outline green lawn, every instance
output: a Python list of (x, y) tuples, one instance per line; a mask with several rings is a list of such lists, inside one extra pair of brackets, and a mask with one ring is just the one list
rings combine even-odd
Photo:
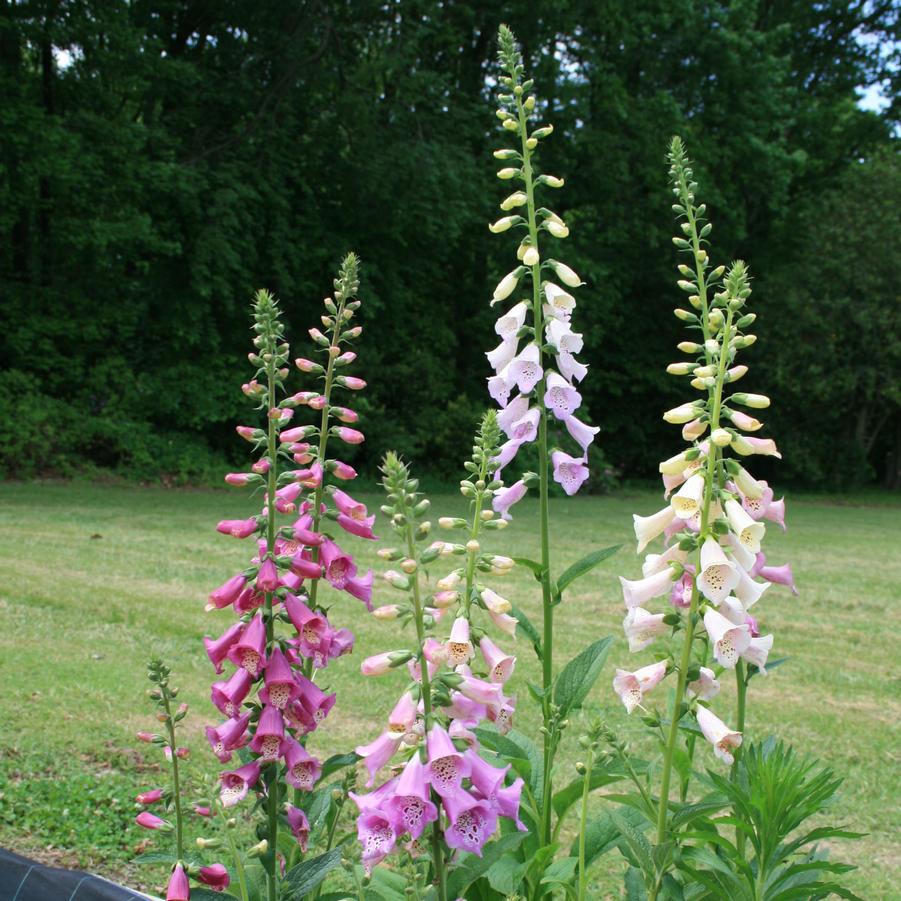
[[(0, 844), (33, 855), (85, 866), (137, 885), (141, 879), (125, 863), (145, 834), (131, 823), (133, 793), (155, 782), (154, 758), (132, 738), (136, 729), (149, 727), (144, 663), (155, 652), (169, 661), (192, 708), (193, 757), (188, 766), (196, 772), (217, 769), (200, 736), (203, 724), (215, 721), (207, 690), (212, 674), (199, 637), (218, 634), (230, 621), (229, 611), (203, 612), (206, 595), (245, 561), (250, 546), (216, 534), (215, 521), (251, 511), (241, 493), (54, 484), (0, 485), (0, 651), (0, 668), (5, 686), (0, 717)], [(836, 849), (837, 856), (861, 866), (848, 882), (859, 894), (871, 899), (896, 897), (901, 871), (896, 841), (900, 829), (898, 745), (900, 709), (898, 601), (901, 594), (901, 502), (865, 496), (837, 499), (789, 499), (789, 532), (769, 531), (766, 546), (771, 562), (792, 561), (802, 594), (797, 598), (777, 587), (760, 603), (762, 624), (776, 635), (774, 655), (792, 658), (768, 677), (752, 682), (748, 735), (755, 739), (773, 733), (830, 763), (845, 780), (842, 808), (832, 818), (870, 835)], [(609, 497), (553, 500), (556, 565), (561, 568), (595, 547), (623, 542), (623, 549), (571, 592), (558, 612), (557, 659), (564, 662), (595, 636), (616, 635), (615, 651), (583, 715), (603, 713), (615, 729), (641, 743), (643, 728), (615, 703), (609, 687), (613, 666), (627, 662), (617, 573), (635, 576), (640, 568), (631, 539), (631, 512), (651, 513), (661, 502), (649, 492), (620, 493)], [(309, 745), (322, 756), (374, 738), (402, 684), (401, 678), (360, 679), (357, 667), (362, 656), (398, 646), (395, 626), (365, 617), (359, 603), (343, 596), (332, 612), (333, 622), (350, 626), (357, 635), (356, 653), (331, 665), (327, 677), (338, 692), (338, 706)], [(536, 555), (537, 504), (524, 501), (511, 528), (496, 535), (492, 549), (512, 555)], [(527, 731), (535, 722), (524, 685), (538, 673), (529, 648), (520, 640), (516, 680), (523, 709), (518, 725)], [(528, 573), (515, 573), (504, 581), (502, 591), (533, 616), (538, 616), (538, 587)], [(619, 859), (609, 854), (598, 867), (597, 898), (614, 885)], [(561, 761), (561, 779), (572, 777), (578, 720)], [(434, 517), (462, 509), (460, 497), (434, 497)], [(355, 541), (363, 564), (375, 563), (375, 545)], [(712, 755), (703, 755), (702, 764), (716, 766)], [(379, 586), (382, 603), (392, 593)], [(728, 692), (717, 709), (727, 710)]]

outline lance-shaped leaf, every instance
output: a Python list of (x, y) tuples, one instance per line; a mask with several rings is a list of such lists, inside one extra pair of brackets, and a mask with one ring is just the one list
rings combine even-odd
[(607, 658), (612, 641), (609, 636), (595, 642), (566, 664), (556, 680), (554, 695), (554, 700), (564, 717), (572, 710), (579, 708), (595, 683)]

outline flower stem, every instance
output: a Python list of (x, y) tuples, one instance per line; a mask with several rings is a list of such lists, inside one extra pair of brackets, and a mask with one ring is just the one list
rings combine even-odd
[(587, 897), (587, 886), (588, 878), (586, 860), (586, 843), (588, 802), (591, 785), (591, 777), (594, 761), (594, 749), (589, 749), (587, 765), (583, 780), (580, 815), (579, 854), (579, 863), (578, 901), (585, 901)]
[(168, 685), (163, 685), (161, 690), (164, 707), (167, 716), (166, 723), (170, 746), (173, 790), (173, 801), (175, 810), (176, 830), (176, 856), (179, 861), (184, 860), (183, 835), (183, 819), (181, 803), (180, 780), (176, 745), (175, 726), (171, 708), (171, 698)]
[[(232, 830), (226, 824), (226, 835), (233, 859), (236, 874), (241, 894), (242, 901), (249, 901), (249, 897), (243, 864), (232, 834)], [(222, 812), (224, 816), (224, 808)]]
[[(428, 664), (423, 650), (426, 639), (418, 570), (413, 573), (412, 592), (414, 607), (414, 619), (420, 651), (420, 666), (423, 704), (426, 735), (428, 732), (432, 715), (431, 692)], [(447, 901), (445, 862), (442, 849), (440, 819), (441, 797), (432, 789), (431, 794), (432, 800), (438, 809), (439, 815), (432, 825), (431, 836), (432, 858), (437, 891), (438, 901)], [(406, 532), (407, 551), (410, 559), (415, 559), (416, 554), (412, 520), (408, 517)]]
[[(743, 734), (745, 728), (747, 681), (745, 666), (743, 661), (739, 660), (735, 666), (737, 694), (737, 717), (736, 730)], [(736, 848), (740, 856), (744, 859), (746, 835), (742, 829), (736, 828)], [(741, 747), (740, 746), (734, 749), (734, 758), (731, 770), (731, 778), (734, 782), (737, 778)]]
[[(549, 471), (547, 409), (540, 401), (538, 432), (538, 461), (541, 545), (543, 638), (542, 643), (542, 710), (544, 723), (542, 815), (540, 826), (540, 844), (545, 846), (550, 839), (552, 808), (551, 801), (553, 760), (555, 748), (551, 712), (552, 689), (554, 677), (553, 664), (554, 616), (551, 577), (549, 514)], [(522, 152), (523, 178), (526, 187), (528, 227), (532, 245), (537, 251), (539, 246), (531, 157), (531, 151), (528, 146), (528, 122), (521, 95), (516, 95), (516, 103)], [(534, 337), (538, 352), (542, 376), (536, 388), (536, 395), (541, 401), (545, 393), (544, 355), (542, 350), (543, 314), (541, 299), (541, 261), (531, 267)]]

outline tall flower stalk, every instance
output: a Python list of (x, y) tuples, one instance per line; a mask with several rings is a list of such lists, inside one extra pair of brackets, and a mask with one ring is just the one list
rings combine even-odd
[[(489, 392), (502, 409), (498, 419), (507, 437), (498, 457), (499, 471), (513, 459), (523, 445), (535, 443), (537, 475), (529, 474), (495, 499), (495, 509), (505, 512), (526, 493), (527, 487), (537, 482), (540, 510), (540, 558), (537, 571), (542, 589), (542, 618), (541, 639), (544, 787), (540, 832), (543, 846), (551, 837), (553, 761), (560, 735), (559, 719), (554, 708), (554, 608), (559, 599), (555, 594), (550, 545), (549, 488), (551, 474), (569, 496), (577, 492), (588, 477), (587, 453), (598, 429), (585, 424), (575, 415), (582, 398), (575, 385), (585, 377), (588, 368), (574, 357), (582, 348), (582, 336), (572, 330), (571, 319), (576, 302), (568, 290), (583, 284), (571, 267), (543, 254), (542, 245), (547, 239), (562, 240), (570, 234), (562, 217), (538, 202), (540, 194), (562, 188), (564, 179), (537, 171), (536, 149), (554, 131), (551, 125), (535, 125), (537, 101), (525, 72), (513, 33), (504, 25), (499, 30), (499, 58), (502, 69), (497, 117), (517, 146), (498, 150), (493, 155), (504, 164), (497, 177), (515, 184), (515, 190), (499, 204), (506, 214), (489, 227), (494, 234), (515, 230), (523, 233), (516, 252), (520, 264), (503, 278), (494, 290), (492, 306), (510, 300), (516, 301), (495, 324), (501, 343), (486, 355), (496, 374), (489, 379)], [(551, 446), (551, 423), (562, 425), (568, 441), (579, 447), (575, 455)], [(529, 284), (528, 299), (516, 299), (521, 282)]]
[[(497, 830), (499, 818), (508, 818), (522, 829), (518, 814), (523, 779), (506, 784), (509, 767), (497, 767), (481, 754), (476, 729), (489, 720), (503, 733), (512, 725), (513, 701), (504, 692), (516, 661), (495, 644), (474, 615), (479, 609), (510, 635), (516, 626), (508, 602), (480, 582), (479, 574), (505, 574), (512, 566), (511, 559), (483, 552), (479, 538), (482, 529), (501, 529), (506, 523), (484, 506), (498, 486), (492, 476), (500, 432), (493, 411), (484, 419), (467, 468), (471, 476), (461, 484), (464, 496), (470, 499), (470, 517), (441, 517), (440, 526), (469, 534), (465, 542), (430, 542), (429, 501), (418, 492), (418, 483), (398, 456), (388, 453), (382, 466), (388, 503), (382, 507), (399, 539), (397, 547), (381, 549), (380, 556), (400, 566), (383, 574), (386, 581), (406, 599), (374, 610), (376, 618), (414, 624), (415, 643), (365, 659), (362, 674), (375, 677), (406, 666), (412, 680), (388, 717), (388, 729), (370, 744), (356, 748), (369, 771), (371, 788), (381, 768), (400, 756), (390, 778), (369, 794), (352, 796), (360, 811), (357, 823), (364, 864), (368, 871), (407, 839), (403, 847), (414, 863), (424, 856), (430, 861), (423, 882), (433, 885), (439, 901), (457, 896), (448, 894), (448, 866), (454, 851), (467, 851), (480, 856), (484, 845)], [(456, 556), (462, 563), (438, 580), (431, 592), (424, 578), (426, 566)]]
[[(706, 207), (696, 201), (697, 186), (681, 140), (675, 137), (670, 148), (671, 177), (682, 234), (673, 241), (689, 262), (679, 265), (679, 287), (688, 294), (689, 308), (677, 308), (674, 314), (700, 336), (677, 345), (689, 359), (669, 365), (668, 373), (689, 378), (692, 389), (702, 395), (664, 413), (665, 422), (679, 424), (690, 447), (660, 464), (668, 505), (649, 517), (634, 516), (639, 552), (662, 533), (667, 544), (662, 553), (647, 554), (641, 580), (621, 580), (627, 612), (624, 625), (631, 652), (639, 652), (651, 646), (657, 638), (671, 632), (675, 646), (651, 664), (634, 671), (618, 670), (613, 685), (629, 713), (641, 707), (648, 723), (661, 731), (663, 758), (655, 827), (658, 846), (667, 847), (677, 835), (670, 821), (671, 779), (680, 736), (690, 714), (720, 760), (733, 766), (737, 761), (745, 727), (747, 685), (752, 676), (765, 670), (773, 635), (760, 636), (757, 620), (750, 610), (774, 581), (793, 586), (789, 567), (768, 568), (760, 548), (767, 519), (784, 526), (784, 504), (764, 482), (756, 480), (737, 459), (725, 456), (729, 448), (741, 458), (756, 454), (779, 456), (773, 441), (752, 436), (763, 424), (742, 410), (769, 407), (767, 396), (732, 391), (731, 386), (746, 375), (748, 367), (737, 363), (737, 355), (757, 339), (746, 331), (756, 318), (745, 310), (751, 291), (747, 266), (741, 261), (713, 268), (708, 252), (711, 224), (705, 220)], [(719, 677), (728, 669), (734, 669), (738, 686), (735, 730), (728, 727), (708, 706), (719, 690)], [(646, 707), (648, 693), (674, 672), (675, 686), (667, 723)], [(647, 876), (651, 901), (659, 893), (668, 863)], [(652, 614), (644, 605), (660, 596), (669, 596), (670, 612)], [(695, 751), (695, 732), (689, 727), (685, 753), (690, 761)], [(680, 795), (684, 802), (688, 786), (683, 782)]]
[[(267, 873), (266, 890), (269, 901), (277, 901), (282, 890), (279, 831), (288, 829), (298, 843), (285, 862), (289, 867), (296, 853), (305, 851), (309, 827), (303, 805), (321, 775), (323, 764), (306, 750), (307, 738), (329, 713), (336, 699), (316, 685), (316, 674), (332, 660), (351, 651), (354, 637), (347, 629), (334, 629), (318, 599), (321, 581), (370, 605), (372, 574), (359, 575), (353, 557), (338, 544), (328, 524), (333, 522), (348, 534), (373, 540), (373, 520), (366, 508), (328, 480), (348, 481), (357, 474), (347, 463), (327, 456), (330, 437), (356, 445), (364, 435), (346, 423), (356, 423), (357, 413), (335, 404), (332, 396), (337, 389), (360, 390), (366, 383), (341, 371), (357, 356), (346, 347), (362, 330), (350, 323), (358, 307), (358, 259), (350, 253), (342, 263), (333, 296), (325, 298), (322, 322), (327, 332), (312, 327), (309, 333), (325, 363), (299, 358), (295, 367), (322, 379), (322, 390), (287, 394), (289, 350), (278, 304), (268, 292), (260, 291), (254, 300), (254, 351), (248, 356), (256, 376), (242, 388), (265, 418), (265, 428), (239, 426), (238, 433), (252, 444), (257, 456), (249, 472), (228, 474), (227, 483), (264, 489), (261, 513), (247, 519), (220, 521), (218, 531), (241, 539), (256, 537), (257, 553), (250, 565), (210, 594), (208, 610), (231, 606), (239, 619), (217, 639), (205, 639), (208, 656), (220, 675), (227, 661), (236, 667), (229, 677), (213, 683), (211, 700), (228, 719), (206, 731), (213, 751), (223, 764), (242, 749), (244, 765), (221, 773), (221, 801), (226, 808), (238, 803), (254, 788), (262, 818), (256, 833), (266, 837), (256, 851)], [(319, 424), (293, 425), (296, 410), (310, 407)]]

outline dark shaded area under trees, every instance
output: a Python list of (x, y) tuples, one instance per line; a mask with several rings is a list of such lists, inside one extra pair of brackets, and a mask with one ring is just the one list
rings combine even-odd
[[(648, 476), (675, 445), (660, 412), (683, 397), (686, 386), (663, 374), (681, 330), (670, 311), (679, 302), (664, 154), (670, 134), (680, 133), (689, 147), (714, 226), (715, 262), (740, 256), (751, 263), (760, 333), (747, 388), (776, 398), (766, 422), (784, 455), (779, 478), (828, 487), (876, 479), (896, 488), (901, 480), (901, 303), (901, 167), (898, 154), (899, 13), (895, 2), (713, 0), (580, 0), (527, 3), (222, 0), (0, 0), (0, 419), (5, 430), (0, 467), (9, 477), (107, 467), (140, 478), (198, 479), (240, 450), (233, 426), (249, 408), (238, 387), (247, 374), (248, 312), (253, 289), (266, 286), (282, 300), (298, 355), (341, 255), (352, 248), (363, 257), (361, 372), (372, 385), (359, 405), (368, 439), (357, 458), (369, 466), (387, 446), (420, 459), (441, 477), (453, 474), (486, 397), (484, 351), (493, 346), (491, 290), (510, 262), (486, 230), (502, 195), (490, 151), (501, 144), (488, 94), (497, 24), (507, 20), (518, 34), (557, 133), (545, 146), (544, 169), (568, 178), (559, 207), (573, 231), (560, 255), (590, 283), (579, 295), (590, 373), (584, 392), (591, 420), (604, 428), (597, 444), (607, 463), (628, 478)], [(879, 114), (859, 108), (857, 89), (880, 81), (893, 102)]]

